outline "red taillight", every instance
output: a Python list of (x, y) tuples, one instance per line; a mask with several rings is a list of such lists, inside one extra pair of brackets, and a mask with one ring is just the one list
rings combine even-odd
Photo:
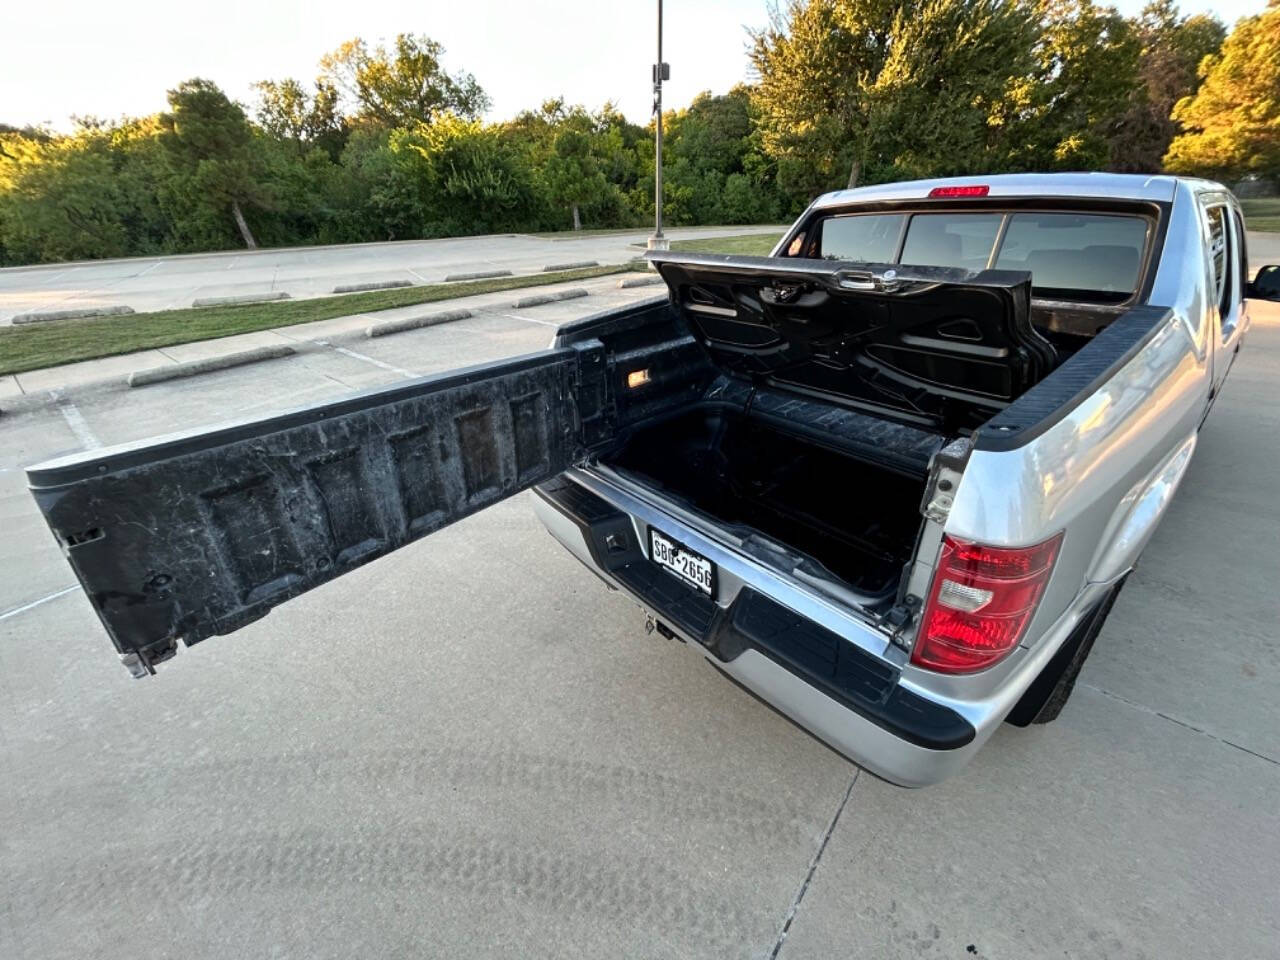
[(928, 195), (929, 198), (962, 198), (985, 197), (989, 192), (989, 185), (957, 185), (955, 186), (942, 186), (931, 189)]
[(940, 672), (961, 673), (976, 671), (996, 663), (1016, 647), (1036, 609), (1055, 562), (1062, 539), (1062, 533), (1049, 540), (1026, 548), (991, 547), (944, 537), (939, 565), (934, 577), (910, 660), (916, 665)]

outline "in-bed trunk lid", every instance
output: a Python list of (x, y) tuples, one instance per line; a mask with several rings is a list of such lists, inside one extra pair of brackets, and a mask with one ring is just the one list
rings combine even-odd
[(884, 413), (946, 433), (982, 423), (1048, 374), (1057, 361), (1053, 347), (1030, 323), (1030, 274), (1025, 272), (862, 264), (835, 261), (713, 255), (654, 253), (649, 255), (668, 284), (673, 303), (718, 368), (732, 376)]

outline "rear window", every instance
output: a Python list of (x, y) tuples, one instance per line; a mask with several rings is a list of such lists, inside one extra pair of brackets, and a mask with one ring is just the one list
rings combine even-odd
[(823, 221), (820, 243), (820, 254), (824, 259), (853, 260), (875, 263), (893, 262), (895, 257), (905, 215), (896, 214), (833, 217)]
[(1148, 222), (1144, 218), (1106, 215), (1083, 215), (1048, 213), (1012, 214), (995, 266), (1000, 269), (1029, 270), (1033, 276), (1033, 287), (1064, 291), (1096, 291), (1111, 294), (1131, 294), (1137, 287), (1146, 243)]
[[(1151, 226), (1150, 219), (1138, 215), (1049, 212), (990, 212), (978, 213), (950, 212), (906, 214), (851, 214), (823, 219), (819, 233), (819, 256), (830, 259), (983, 269), (990, 264), (996, 268), (1031, 271), (1033, 287), (1040, 295), (1119, 302), (1129, 298), (1138, 288)], [(895, 256), (905, 227), (900, 256)]]
[(900, 262), (906, 264), (982, 269), (987, 267), (1002, 219), (1002, 214), (970, 214), (940, 213), (914, 215), (911, 220)]

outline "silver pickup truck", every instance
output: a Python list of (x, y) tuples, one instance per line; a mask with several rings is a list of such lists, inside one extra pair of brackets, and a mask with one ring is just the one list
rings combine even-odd
[(562, 327), (547, 351), (412, 381), (281, 414), (60, 458), (27, 470), (33, 494), (126, 666), (143, 677), (185, 645), (233, 632), (282, 602), (529, 487), (546, 528), (610, 587), (625, 591), (646, 610), (649, 628), (690, 645), (726, 676), (876, 774), (903, 785), (933, 784), (961, 768), (1000, 723), (1048, 722), (1060, 712), (1113, 600), (1173, 496), (1248, 325), (1247, 297), (1280, 298), (1280, 271), (1269, 267), (1247, 281), (1244, 225), (1235, 199), (1218, 184), (1172, 178), (1090, 174), (1001, 176), (895, 184), (833, 193), (815, 200), (768, 257), (652, 254), (667, 294)]

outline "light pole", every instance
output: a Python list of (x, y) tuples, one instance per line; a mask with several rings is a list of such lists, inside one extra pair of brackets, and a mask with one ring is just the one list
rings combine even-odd
[(662, 114), (662, 83), (670, 77), (670, 66), (662, 60), (663, 0), (657, 0), (657, 61), (652, 70), (654, 98), (653, 110), (656, 117), (655, 158), (655, 231), (648, 241), (648, 249), (664, 250), (669, 248), (669, 242), (662, 230), (663, 177), (662, 164), (663, 121)]

